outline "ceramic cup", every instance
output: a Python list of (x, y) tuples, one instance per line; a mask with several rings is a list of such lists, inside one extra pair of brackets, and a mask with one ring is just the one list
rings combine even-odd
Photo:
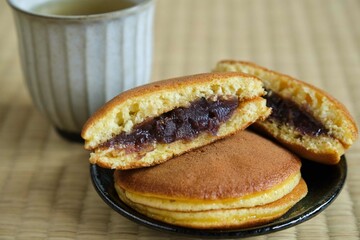
[(35, 106), (48, 118), (62, 136), (78, 138), (84, 123), (99, 107), (122, 91), (150, 82), (152, 63), (154, 0), (129, 0), (133, 5), (124, 9), (101, 13), (86, 15), (58, 15), (38, 13), (33, 10), (38, 5), (50, 0), (7, 0), (12, 9), (16, 25), (22, 68), (25, 80)]

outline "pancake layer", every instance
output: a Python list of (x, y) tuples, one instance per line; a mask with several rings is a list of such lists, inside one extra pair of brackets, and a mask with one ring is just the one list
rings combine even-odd
[[(299, 183), (301, 178), (301, 173), (296, 173), (283, 182), (267, 190), (255, 193), (248, 194), (238, 198), (220, 199), (205, 199), (207, 200), (194, 199), (170, 198), (166, 196), (159, 196), (147, 194), (136, 193), (122, 189), (117, 186), (118, 190), (123, 196), (122, 198), (126, 198), (133, 203), (144, 205), (155, 208), (159, 208), (172, 211), (200, 211), (220, 209), (227, 209), (238, 208), (253, 207), (259, 205), (263, 205), (272, 202), (281, 198), (292, 191)], [(122, 173), (115, 173), (115, 179), (117, 175)]]
[(171, 224), (187, 227), (205, 229), (225, 229), (243, 227), (253, 227), (270, 222), (282, 216), (292, 207), (307, 195), (307, 187), (305, 182), (302, 178), (299, 183), (290, 193), (275, 201), (264, 205), (258, 205), (253, 207), (235, 208), (228, 208), (212, 210), (188, 211), (176, 211), (153, 207), (133, 202), (127, 198), (122, 189), (116, 186), (116, 189), (120, 197), (125, 203), (141, 213), (151, 218)]

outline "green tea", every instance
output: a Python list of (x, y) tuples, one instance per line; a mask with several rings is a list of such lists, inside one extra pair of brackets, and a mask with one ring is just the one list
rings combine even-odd
[(123, 0), (52, 0), (38, 5), (34, 7), (32, 11), (40, 14), (55, 15), (75, 16), (82, 15), (87, 15), (98, 14), (116, 11), (134, 6), (135, 4), (134, 2)]

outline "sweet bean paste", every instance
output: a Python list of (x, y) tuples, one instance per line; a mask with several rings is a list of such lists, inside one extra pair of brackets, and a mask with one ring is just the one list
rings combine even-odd
[(137, 152), (143, 149), (146, 149), (155, 142), (162, 143), (170, 143), (179, 140), (191, 140), (195, 138), (202, 132), (209, 132), (214, 135), (216, 135), (219, 128), (220, 124), (228, 120), (232, 115), (239, 104), (238, 98), (234, 97), (225, 98), (220, 97), (216, 100), (213, 100), (202, 98), (191, 103), (189, 107), (181, 107), (174, 109), (159, 116), (148, 120), (135, 126), (132, 132), (128, 134), (124, 133), (119, 134), (103, 144), (102, 147), (126, 148), (126, 152)]
[(328, 130), (324, 126), (322, 123), (317, 120), (310, 114), (304, 109), (303, 109), (291, 100), (282, 98), (277, 94), (270, 90), (266, 90), (268, 94), (264, 97), (267, 99), (267, 106), (272, 108), (272, 114), (267, 119), (271, 121), (276, 121), (282, 123), (286, 123), (292, 126), (296, 129), (303, 134), (314, 136), (320, 136), (318, 135), (328, 134)]

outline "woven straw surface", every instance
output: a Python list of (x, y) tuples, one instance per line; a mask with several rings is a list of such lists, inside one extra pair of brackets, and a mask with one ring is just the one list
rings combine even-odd
[[(346, 105), (356, 120), (360, 121), (360, 2), (356, 0), (291, 0), (287, 1), (277, 0), (180, 0), (174, 1), (158, 0), (156, 9), (153, 81), (170, 77), (210, 71), (219, 59), (238, 59), (251, 61), (307, 81), (326, 90)], [(92, 186), (89, 176), (88, 154), (80, 144), (68, 142), (58, 136), (54, 129), (32, 104), (21, 74), (14, 24), (10, 10), (5, 1), (0, 1), (0, 239), (181, 239), (181, 237), (155, 231), (131, 222), (110, 209), (99, 197)], [(254, 238), (255, 239), (359, 239), (360, 217), (360, 140), (346, 153), (349, 170), (344, 189), (334, 203), (323, 212), (307, 222), (283, 231)]]

